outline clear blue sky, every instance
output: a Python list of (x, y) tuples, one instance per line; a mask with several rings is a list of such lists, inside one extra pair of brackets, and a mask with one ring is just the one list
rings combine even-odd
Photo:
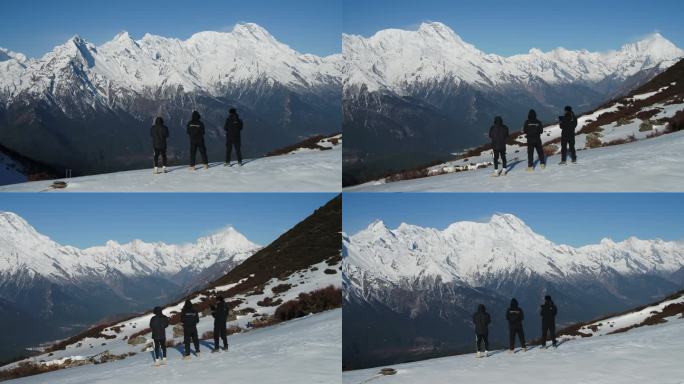
[(382, 219), (388, 227), (395, 228), (402, 222), (441, 229), (456, 221), (486, 221), (495, 213), (510, 213), (519, 217), (536, 232), (555, 242), (577, 246), (596, 243), (605, 237), (618, 241), (633, 235), (643, 239), (684, 240), (684, 227), (681, 222), (684, 215), (684, 200), (680, 194), (566, 194), (548, 193), (534, 194), (510, 193), (496, 194), (492, 193), (470, 194), (465, 193), (445, 194), (424, 193), (394, 194), (348, 193), (344, 195), (343, 212), (343, 227), (345, 232), (351, 235), (365, 228), (376, 219)]
[(195, 241), (199, 237), (204, 236), (231, 225), (253, 242), (263, 245), (267, 245), (335, 196), (335, 194), (319, 193), (312, 194), (300, 193), (256, 193), (142, 194), (129, 193), (109, 194), (49, 194), (28, 193), (24, 194), (3, 194), (0, 198), (0, 211), (9, 211), (20, 215), (39, 231), (61, 244), (82, 247), (102, 245), (108, 240), (115, 240), (122, 243), (138, 238), (148, 242), (157, 241), (176, 244)]
[(343, 0), (344, 15), (343, 28), (344, 33), (369, 36), (381, 29), (394, 28), (415, 30), (422, 21), (438, 21), (447, 24), (466, 41), (486, 52), (508, 56), (512, 54), (528, 52), (532, 46), (546, 51), (561, 46), (570, 49), (587, 49), (591, 51), (601, 51), (617, 49), (625, 43), (630, 42), (657, 31), (679, 46), (684, 48), (684, 2), (680, 0), (577, 0), (570, 1), (542, 0), (507, 1), (501, 0), (423, 0), (419, 1), (405, 0)]
[(98, 44), (111, 40), (119, 31), (126, 30), (135, 38), (140, 38), (146, 33), (185, 39), (197, 32), (208, 30), (229, 30), (238, 22), (254, 22), (264, 27), (280, 41), (301, 52), (323, 55), (341, 52), (341, 0), (299, 0), (293, 1), (271, 0), (253, 0), (243, 1), (209, 0), (192, 1), (182, 0), (118, 0), (114, 1), (84, 0), (11, 0), (2, 2), (0, 17), (0, 46), (37, 58), (76, 34), (89, 41)]

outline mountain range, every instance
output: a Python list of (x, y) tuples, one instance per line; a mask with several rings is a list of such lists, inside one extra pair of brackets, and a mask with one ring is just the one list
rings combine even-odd
[(99, 173), (148, 166), (151, 149), (148, 129), (156, 115), (162, 116), (170, 129), (169, 153), (173, 161), (188, 158), (186, 124), (193, 109), (204, 115), (210, 158), (223, 158), (223, 124), (229, 107), (237, 108), (245, 122), (244, 147), (246, 156), (260, 155), (312, 135), (339, 132), (341, 117), (339, 109), (341, 97), (341, 54), (322, 57), (300, 53), (281, 43), (256, 23), (237, 24), (230, 32), (200, 32), (185, 40), (147, 34), (135, 41), (126, 31), (98, 47), (77, 35), (36, 60), (5, 49), (0, 50), (0, 144), (23, 155), (58, 169), (69, 168), (78, 174)]
[(138, 239), (124, 245), (110, 240), (104, 245), (82, 249), (57, 243), (39, 232), (17, 214), (3, 211), (0, 215), (0, 295), (0, 305), (9, 309), (6, 313), (16, 315), (18, 328), (30, 322), (43, 324), (30, 334), (6, 333), (2, 345), (24, 346), (37, 340), (43, 341), (60, 337), (106, 317), (141, 310), (157, 303), (173, 299), (184, 293), (202, 286), (231, 270), (261, 248), (231, 227), (212, 235), (200, 238), (195, 243), (175, 245), (158, 242), (149, 244)]
[(439, 22), (422, 23), (416, 31), (390, 29), (380, 31), (368, 38), (355, 35), (343, 35), (344, 74), (343, 87), (343, 128), (348, 141), (345, 147), (346, 186), (406, 168), (445, 158), (450, 154), (481, 144), (487, 140), (485, 133), (495, 116), (501, 116), (514, 132), (522, 125), (530, 108), (536, 109), (542, 121), (554, 121), (566, 105), (572, 105), (577, 112), (587, 111), (614, 97), (624, 94), (644, 83), (684, 57), (684, 52), (658, 33), (608, 52), (574, 51), (558, 48), (546, 53), (532, 48), (529, 53), (506, 57), (483, 52), (462, 39), (449, 27)]
[(555, 243), (536, 233), (517, 217), (509, 214), (495, 214), (487, 223), (457, 222), (442, 230), (403, 224), (395, 229), (389, 229), (381, 222), (374, 222), (366, 229), (352, 236), (344, 236), (343, 284), (345, 288), (344, 323), (345, 341), (342, 349), (345, 368), (358, 368), (470, 350), (473, 332), (470, 317), (479, 303), (485, 304), (492, 314), (494, 326), (489, 338), (496, 345), (505, 345), (506, 338), (504, 313), (511, 298), (515, 296), (527, 312), (526, 327), (529, 339), (539, 336), (540, 320), (536, 310), (546, 294), (552, 295), (559, 308), (558, 322), (562, 325), (583, 320), (648, 302), (684, 287), (684, 244), (659, 240), (644, 240), (633, 237), (619, 242), (604, 238), (600, 243), (576, 247)]

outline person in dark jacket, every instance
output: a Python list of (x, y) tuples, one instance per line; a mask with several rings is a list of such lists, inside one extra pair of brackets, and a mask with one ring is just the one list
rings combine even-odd
[(222, 296), (218, 296), (216, 305), (211, 307), (212, 312), (211, 313), (214, 318), (214, 349), (212, 352), (219, 352), (219, 338), (223, 341), (223, 349), (224, 351), (228, 349), (226, 324), (227, 318), (229, 313), (228, 308)]
[(152, 138), (154, 155), (154, 174), (158, 174), (159, 161), (159, 157), (161, 154), (163, 168), (161, 172), (166, 173), (167, 161), (167, 156), (166, 151), (167, 145), (166, 141), (169, 136), (169, 130), (164, 124), (162, 117), (156, 117), (154, 125), (150, 128), (150, 134)]
[[(473, 323), (475, 327), (477, 350), (476, 357), (481, 357), (481, 351), (485, 352), (484, 353), (484, 357), (488, 356), (486, 355), (489, 348), (488, 339), (488, 326), (491, 321), (490, 315), (486, 312), (486, 308), (483, 304), (479, 304), (477, 312), (473, 314)], [(484, 349), (482, 349), (482, 344), (484, 344)]]
[(509, 324), (509, 352), (513, 352), (515, 348), (515, 337), (517, 334), (522, 348), (525, 352), (527, 350), (525, 340), (523, 325), (524, 315), (523, 310), (519, 306), (517, 301), (514, 297), (510, 303), (509, 307), (506, 314), (506, 318)]
[(557, 345), (555, 330), (555, 318), (557, 314), (557, 308), (549, 295), (546, 295), (544, 304), (541, 305), (541, 309), (540, 314), (542, 318), (542, 348), (546, 347), (547, 333), (548, 332), (552, 341), (552, 344), (555, 348)]
[(578, 124), (576, 117), (570, 106), (566, 106), (564, 116), (559, 117), (559, 125), (561, 129), (561, 165), (565, 165), (567, 157), (568, 147), (569, 145), (571, 161), (575, 164), (577, 160), (575, 146), (575, 130)]
[(241, 138), (241, 133), (243, 126), (243, 122), (237, 113), (236, 109), (232, 108), (229, 111), (229, 115), (225, 122), (224, 127), (226, 134), (226, 159), (224, 166), (230, 165), (231, 159), (231, 152), (233, 147), (235, 147), (238, 163), (242, 167)]
[(153, 311), (154, 315), (150, 320), (149, 327), (152, 331), (152, 336), (154, 344), (154, 348), (155, 364), (160, 360), (166, 362), (167, 351), (166, 344), (166, 336), (165, 331), (169, 324), (169, 318), (162, 313), (162, 308), (157, 306)]
[(205, 168), (208, 169), (208, 163), (206, 147), (204, 141), (205, 127), (200, 115), (198, 111), (193, 111), (191, 121), (187, 123), (186, 131), (190, 139), (190, 169), (195, 171), (195, 165), (196, 153), (198, 148)]
[(184, 358), (189, 358), (190, 352), (190, 342), (193, 341), (197, 357), (200, 355), (200, 348), (197, 328), (196, 326), (199, 321), (199, 316), (197, 312), (194, 308), (190, 300), (186, 300), (181, 311), (181, 322), (183, 327), (184, 341)]
[[(489, 134), (491, 141), (494, 158), (494, 176), (505, 175), (507, 171), (506, 148), (506, 143), (509, 134), (509, 130), (507, 126), (503, 124), (503, 120), (500, 116), (496, 116), (493, 125), (490, 127)], [(502, 163), (502, 168), (501, 172), (498, 171), (498, 167), (499, 157), (501, 157)]]
[(536, 111), (532, 108), (528, 114), (528, 118), (524, 124), (523, 131), (526, 135), (527, 141), (528, 167), (528, 171), (532, 171), (533, 167), (534, 151), (536, 151), (542, 168), (545, 168), (546, 162), (543, 150), (541, 136), (543, 132), (543, 125), (537, 118)]

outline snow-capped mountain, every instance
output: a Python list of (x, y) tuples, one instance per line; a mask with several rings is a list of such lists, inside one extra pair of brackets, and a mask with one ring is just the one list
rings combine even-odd
[[(324, 57), (300, 53), (280, 42), (263, 28), (253, 23), (236, 24), (231, 32), (199, 32), (185, 40), (147, 34), (135, 41), (127, 32), (122, 32), (99, 47), (76, 35), (40, 58), (33, 59), (5, 50), (0, 52), (0, 114), (7, 122), (0, 127), (0, 143), (24, 155), (57, 167), (71, 168), (80, 173), (129, 168), (137, 164), (148, 164), (149, 135), (146, 129), (156, 115), (162, 116), (171, 130), (171, 158), (187, 157), (185, 124), (194, 108), (204, 115), (211, 157), (223, 152), (223, 124), (229, 107), (237, 107), (245, 123), (244, 139), (246, 152), (256, 156), (312, 135), (339, 132), (339, 106), (341, 95), (341, 54)], [(35, 145), (34, 135), (41, 135), (59, 143)]]
[(345, 61), (343, 87), (343, 127), (349, 143), (345, 148), (346, 186), (385, 176), (389, 173), (412, 168), (448, 158), (450, 154), (481, 145), (487, 141), (486, 131), (496, 116), (500, 116), (513, 132), (520, 129), (530, 108), (535, 108), (541, 121), (555, 121), (566, 105), (572, 105), (577, 112), (585, 112), (646, 82), (684, 57), (684, 51), (657, 33), (613, 51), (604, 52), (572, 51), (560, 48), (547, 52), (532, 48), (529, 53), (505, 57), (483, 52), (462, 39), (445, 24), (424, 22), (417, 31), (383, 30), (370, 37), (347, 35), (343, 36), (343, 53)]
[(399, 95), (413, 95), (417, 88), (434, 87), (440, 84), (456, 87), (463, 83), (469, 84), (477, 88), (493, 88), (514, 85), (531, 85), (540, 80), (550, 84), (562, 84), (585, 83), (591, 86), (598, 86), (604, 80), (624, 81), (646, 70), (664, 70), (684, 56), (684, 52), (657, 32), (637, 42), (626, 44), (616, 51), (602, 52), (574, 51), (558, 48), (546, 53), (533, 47), (528, 53), (506, 57), (486, 53), (464, 41), (450, 27), (438, 22), (422, 23), (416, 31), (393, 29), (382, 30), (368, 38), (356, 35), (343, 35), (343, 51), (345, 59), (345, 94), (365, 88), (369, 92), (381, 90), (393, 92)]
[(200, 238), (195, 243), (183, 244), (148, 243), (137, 240), (122, 245), (112, 240), (101, 246), (84, 249), (58, 243), (37, 231), (18, 215), (8, 212), (0, 212), (0, 299), (28, 322), (45, 322), (44, 327), (30, 337), (16, 339), (12, 333), (5, 336), (2, 342), (15, 347), (61, 337), (105, 317), (140, 310), (159, 302), (173, 299), (227, 273), (261, 248), (254, 244), (233, 228), (227, 228), (212, 235)]
[[(311, 363), (311, 343), (316, 344), (317, 365), (312, 369), (298, 367), (299, 375), (323, 382), (330, 382), (330, 371), (321, 372), (320, 363), (334, 370), (339, 381), (341, 330), (339, 308), (342, 302), (340, 273), (341, 269), (340, 240), (342, 205), (342, 196), (338, 195), (235, 268), (204, 284), (194, 291), (167, 301), (156, 301), (137, 313), (98, 323), (79, 333), (71, 332), (69, 338), (33, 349), (38, 351), (36, 355), (0, 367), (0, 380), (21, 377), (41, 372), (47, 367), (61, 370), (56, 376), (41, 376), (39, 381), (59, 382), (58, 377), (75, 379), (90, 382), (98, 376), (104, 377), (108, 369), (121, 363), (132, 368), (124, 375), (135, 374), (138, 367), (151, 364), (152, 337), (149, 325), (153, 307), (160, 306), (172, 325), (167, 330), (169, 368), (180, 363), (183, 336), (180, 321), (180, 312), (186, 300), (191, 300), (199, 314), (198, 334), (202, 340), (200, 350), (207, 353), (207, 347), (212, 346), (212, 332), (215, 323), (209, 307), (214, 304), (217, 295), (224, 297), (230, 310), (228, 319), (230, 351), (225, 354), (213, 354), (188, 364), (197, 365), (207, 358), (219, 365), (223, 359), (232, 360), (235, 364), (248, 366), (241, 375), (252, 381), (267, 382), (282, 382), (282, 378), (277, 378), (266, 372), (256, 373), (251, 364), (258, 360), (261, 364), (275, 354), (281, 371), (289, 366), (281, 361), (301, 358)], [(233, 234), (221, 234), (198, 241), (198, 247), (214, 248), (230, 241)], [(279, 330), (296, 339), (305, 349), (287, 348), (288, 359), (282, 359), (283, 338), (278, 337)], [(180, 367), (183, 371), (176, 380), (203, 377), (209, 382), (226, 379), (221, 375), (199, 376)], [(272, 348), (250, 351), (250, 341), (268, 345)], [(303, 336), (297, 324), (307, 324), (309, 335)], [(82, 365), (94, 364), (85, 379)], [(315, 333), (332, 343), (322, 342), (309, 337)], [(235, 361), (236, 356), (251, 356), (245, 360)], [(12, 327), (22, 333), (27, 331), (19, 325)], [(126, 361), (110, 364), (99, 364), (122, 359)], [(7, 306), (0, 297), (0, 309)], [(324, 320), (325, 324), (317, 324), (316, 318)], [(295, 319), (307, 315), (313, 315), (303, 319)], [(273, 354), (274, 343), (278, 352)], [(337, 346), (331, 349), (321, 346)]]
[[(343, 347), (346, 364), (351, 368), (458, 352), (470, 347), (472, 328), (470, 317), (479, 302), (487, 306), (498, 324), (502, 324), (503, 313), (512, 297), (516, 297), (528, 314), (527, 323), (532, 330), (538, 329), (539, 319), (534, 310), (542, 301), (544, 295), (551, 294), (560, 309), (558, 321), (561, 325), (588, 319), (648, 302), (684, 286), (684, 244), (659, 240), (643, 240), (632, 237), (619, 242), (604, 238), (600, 243), (576, 247), (555, 243), (536, 233), (518, 218), (509, 214), (496, 214), (487, 222), (456, 222), (442, 230), (405, 224), (391, 230), (379, 221), (358, 233), (344, 238), (343, 282), (345, 287), (345, 334), (351, 335)], [(490, 341), (503, 344), (506, 339), (503, 331), (498, 328), (490, 333)]]
[(513, 273), (521, 273), (529, 276), (535, 274), (545, 279), (557, 281), (570, 281), (575, 279), (596, 278), (609, 269), (623, 276), (650, 274), (668, 275), (684, 267), (684, 244), (659, 240), (643, 240), (632, 237), (620, 242), (604, 238), (600, 243), (576, 248), (568, 245), (556, 244), (536, 233), (516, 216), (509, 214), (494, 214), (489, 222), (457, 222), (442, 230), (421, 227), (403, 223), (397, 229), (389, 230), (382, 221), (375, 221), (366, 229), (350, 237), (345, 244), (347, 255), (345, 266), (345, 274), (355, 288), (364, 289), (359, 283), (372, 276), (374, 280), (397, 284), (403, 281), (436, 280), (443, 282), (455, 282), (475, 287), (492, 284)]
[(37, 232), (34, 228), (18, 215), (8, 212), (0, 212), (0, 242), (2, 250), (0, 261), (0, 271), (4, 275), (42, 276), (55, 283), (74, 282), (84, 279), (106, 278), (107, 275), (115, 272), (128, 277), (141, 277), (153, 275), (171, 277), (183, 271), (197, 273), (220, 262), (230, 261), (234, 267), (258, 250), (260, 246), (251, 242), (243, 235), (231, 227), (210, 236), (199, 238), (196, 243), (176, 245), (159, 242), (149, 243), (139, 240), (124, 244), (120, 244), (115, 241), (108, 241), (105, 245), (83, 249), (58, 244), (48, 237)]

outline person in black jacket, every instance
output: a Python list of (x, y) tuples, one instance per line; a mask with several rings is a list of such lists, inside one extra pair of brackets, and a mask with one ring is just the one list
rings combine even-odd
[(228, 315), (228, 308), (222, 296), (217, 296), (217, 305), (211, 307), (212, 312), (211, 313), (214, 318), (214, 350), (211, 352), (219, 352), (219, 337), (223, 342), (223, 349), (224, 351), (228, 349), (226, 323)]
[(190, 352), (190, 342), (193, 341), (197, 357), (200, 355), (200, 349), (198, 334), (196, 325), (199, 323), (199, 316), (197, 312), (194, 308), (190, 300), (186, 300), (181, 311), (181, 322), (183, 326), (184, 342), (184, 358), (189, 358)]
[[(503, 124), (503, 120), (500, 116), (496, 116), (493, 125), (490, 127), (489, 134), (491, 141), (494, 158), (494, 176), (505, 175), (507, 171), (506, 148), (506, 143), (509, 134), (509, 130), (507, 126)], [(501, 172), (498, 171), (498, 167), (499, 157), (501, 157), (502, 163), (502, 168)]]
[(237, 156), (238, 164), (242, 167), (241, 138), (241, 133), (243, 126), (243, 122), (237, 113), (236, 109), (232, 108), (229, 111), (229, 115), (225, 122), (224, 127), (226, 134), (226, 159), (224, 166), (230, 165), (231, 159), (231, 152), (233, 147), (235, 148)]
[(570, 106), (566, 106), (564, 116), (559, 117), (559, 125), (561, 129), (561, 165), (565, 165), (566, 163), (568, 147), (569, 145), (571, 161), (575, 164), (577, 160), (575, 146), (575, 130), (578, 124), (576, 117)]
[(513, 352), (515, 348), (515, 336), (518, 335), (520, 343), (524, 351), (528, 350), (526, 349), (525, 339), (523, 325), (524, 315), (523, 311), (519, 306), (517, 301), (514, 297), (510, 303), (509, 307), (506, 314), (506, 318), (509, 324), (509, 352)]
[(479, 304), (477, 312), (473, 314), (473, 323), (475, 327), (477, 350), (476, 357), (481, 357), (482, 344), (484, 344), (484, 357), (486, 357), (488, 352), (489, 347), (488, 340), (488, 326), (491, 321), (490, 315), (486, 312), (486, 308), (483, 304)]
[(191, 120), (187, 124), (186, 131), (190, 139), (190, 169), (195, 171), (195, 165), (196, 153), (198, 148), (205, 168), (208, 169), (208, 163), (206, 147), (204, 141), (205, 127), (200, 115), (198, 111), (193, 111)]
[(541, 305), (541, 309), (540, 314), (542, 318), (542, 348), (546, 347), (547, 333), (550, 333), (550, 337), (552, 341), (552, 344), (555, 348), (557, 345), (555, 330), (555, 317), (557, 313), (557, 308), (549, 295), (546, 295), (544, 304)]
[(159, 359), (166, 363), (167, 350), (166, 345), (166, 336), (165, 331), (169, 324), (169, 318), (162, 313), (162, 308), (157, 306), (153, 311), (154, 315), (150, 320), (149, 326), (152, 331), (152, 336), (154, 344), (154, 349), (155, 363), (158, 363)]
[(167, 145), (166, 140), (169, 136), (169, 130), (164, 124), (162, 117), (156, 117), (154, 125), (150, 128), (150, 134), (152, 138), (154, 155), (154, 174), (158, 174), (159, 161), (159, 157), (161, 154), (163, 168), (161, 172), (166, 173), (167, 161), (167, 156), (166, 151)]
[(528, 114), (528, 118), (524, 124), (523, 131), (526, 135), (527, 141), (528, 167), (528, 171), (532, 171), (533, 167), (534, 151), (536, 150), (542, 168), (545, 168), (546, 162), (543, 150), (541, 136), (543, 132), (543, 125), (537, 118), (536, 111), (532, 108)]

